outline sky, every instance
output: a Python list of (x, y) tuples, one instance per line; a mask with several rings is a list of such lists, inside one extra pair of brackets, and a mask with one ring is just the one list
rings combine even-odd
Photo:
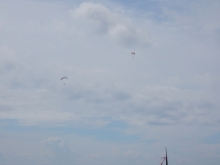
[[(165, 156), (165, 146), (168, 151), (168, 160), (170, 165), (215, 165), (220, 163), (220, 65), (220, 0), (214, 0), (114, 0), (93, 0), (89, 1), (77, 0), (0, 0), (0, 136), (0, 165), (7, 165), (135, 165), (159, 165), (162, 161), (161, 157)], [(59, 80), (65, 76), (69, 79)], [(135, 55), (130, 54), (135, 51)]]

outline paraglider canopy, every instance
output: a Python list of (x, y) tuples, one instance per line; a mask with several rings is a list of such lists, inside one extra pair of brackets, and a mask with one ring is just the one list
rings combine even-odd
[(63, 77), (59, 80), (65, 79), (69, 79), (66, 77)]
[[(68, 79), (67, 80), (69, 79), (66, 77), (62, 77), (60, 80), (60, 81), (64, 79)], [(65, 86), (65, 83), (64, 84)]]
[[(135, 55), (135, 52), (132, 52), (131, 55)], [(133, 57), (134, 59), (134, 56)]]

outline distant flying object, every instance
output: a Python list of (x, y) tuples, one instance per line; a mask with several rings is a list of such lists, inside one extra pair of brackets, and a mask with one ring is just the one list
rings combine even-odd
[(166, 161), (166, 165), (168, 165), (168, 160), (167, 153), (167, 149), (165, 147), (166, 155), (167, 156), (160, 158), (164, 160), (162, 161), (161, 165), (162, 165), (164, 161)]
[(63, 77), (59, 80), (65, 79), (69, 79), (66, 77)]
[[(135, 55), (135, 52), (132, 52), (131, 55)], [(133, 57), (134, 59), (134, 56)]]
[[(64, 79), (68, 79), (67, 80), (69, 79), (66, 77), (62, 77), (60, 80), (60, 81)], [(65, 86), (65, 83), (64, 84)]]

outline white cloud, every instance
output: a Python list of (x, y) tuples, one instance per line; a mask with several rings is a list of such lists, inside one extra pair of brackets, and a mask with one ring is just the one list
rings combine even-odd
[(92, 28), (93, 28), (94, 25), (96, 30), (97, 28), (97, 32), (106, 34), (113, 38), (114, 38), (121, 43), (127, 46), (133, 46), (139, 44), (147, 44), (147, 40), (146, 35), (135, 27), (131, 20), (116, 12), (112, 11), (106, 7), (99, 3), (93, 3), (85, 2), (81, 4), (80, 3), (79, 7), (74, 10), (73, 9), (70, 13), (74, 16), (72, 17), (80, 19), (84, 19), (90, 23), (86, 24)]
[(51, 156), (48, 161), (51, 163), (49, 164), (55, 164), (59, 165), (64, 163), (67, 164), (73, 164), (78, 156), (77, 154), (64, 144), (63, 140), (62, 140), (58, 138), (48, 138), (50, 139), (43, 140), (42, 143), (49, 148), (50, 154)]

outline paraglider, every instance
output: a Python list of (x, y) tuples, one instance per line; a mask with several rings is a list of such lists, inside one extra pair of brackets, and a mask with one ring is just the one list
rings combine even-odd
[[(135, 52), (132, 52), (131, 55), (135, 55)], [(133, 57), (134, 59), (134, 56)]]
[(65, 79), (69, 79), (66, 77), (63, 77), (59, 80)]
[[(62, 77), (60, 80), (60, 81), (64, 79), (68, 79), (67, 80), (69, 79), (66, 77)], [(65, 83), (64, 84), (65, 86)]]

